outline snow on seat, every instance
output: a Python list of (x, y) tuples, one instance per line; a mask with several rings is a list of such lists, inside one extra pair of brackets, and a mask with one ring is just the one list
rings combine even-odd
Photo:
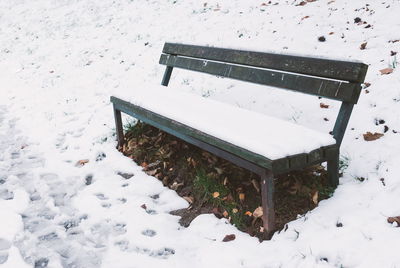
[(323, 133), (286, 121), (269, 116), (189, 93), (186, 93), (181, 90), (169, 88), (162, 86), (153, 85), (145, 90), (138, 91), (134, 93), (129, 92), (129, 97), (125, 96), (116, 96), (130, 102), (133, 104), (181, 123), (215, 137), (263, 156), (271, 160), (279, 159), (288, 156), (301, 153), (308, 153), (315, 149), (325, 146), (333, 145), (337, 142), (331, 135)]

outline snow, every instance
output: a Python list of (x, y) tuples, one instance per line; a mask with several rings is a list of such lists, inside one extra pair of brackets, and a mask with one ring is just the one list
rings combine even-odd
[[(399, 215), (400, 175), (400, 77), (397, 68), (390, 75), (380, 75), (379, 70), (398, 64), (395, 56), (390, 56), (390, 51), (400, 51), (399, 20), (400, 3), (394, 0), (374, 1), (320, 0), (296, 7), (297, 1), (283, 1), (275, 2), (222, 0), (218, 1), (143, 0), (89, 1), (88, 0), (0, 1), (0, 235), (2, 267), (154, 267), (397, 267), (400, 260), (398, 249), (400, 229), (387, 223), (386, 217)], [(116, 151), (113, 116), (108, 96), (133, 94), (149, 84), (161, 82), (164, 67), (157, 64), (165, 41), (309, 55), (360, 61), (370, 65), (366, 80), (371, 86), (364, 90), (353, 112), (341, 149), (341, 156), (347, 165), (340, 183), (332, 198), (321, 202), (317, 208), (289, 223), (287, 230), (275, 234), (271, 241), (259, 242), (226, 222), (211, 215), (201, 215), (187, 228), (179, 227), (178, 217), (168, 214), (171, 210), (186, 207), (187, 203), (155, 179), (144, 174), (139, 167)], [(182, 70), (174, 70), (170, 85), (165, 92), (175, 88), (277, 118), (325, 133), (332, 130), (339, 103), (332, 101), (226, 79), (221, 79)], [(377, 141), (365, 142), (362, 135), (368, 131), (384, 133), (385, 125), (390, 129)], [(221, 242), (224, 236), (234, 233), (237, 239), (227, 243)], [(90, 160), (84, 167), (74, 165), (82, 158)], [(124, 179), (118, 172), (135, 174), (129, 180)], [(354, 17), (360, 17), (366, 24), (356, 25)], [(320, 102), (330, 105), (328, 109), (320, 109)], [(326, 42), (318, 42), (318, 36), (326, 36)], [(359, 48), (363, 42), (368, 42), (365, 50)]]
[(269, 116), (199, 96), (195, 94), (182, 92), (182, 89), (167, 89), (163, 86), (153, 85), (146, 85), (146, 90), (139, 90), (117, 97), (125, 101), (129, 100), (133, 104), (154, 112), (215, 137), (273, 160), (296, 154), (304, 153), (308, 153), (315, 149), (335, 144), (335, 140), (331, 135), (323, 133), (292, 123)]

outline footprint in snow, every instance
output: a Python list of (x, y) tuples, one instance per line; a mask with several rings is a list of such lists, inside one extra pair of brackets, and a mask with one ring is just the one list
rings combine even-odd
[(146, 213), (148, 213), (150, 215), (156, 215), (157, 213), (158, 212), (152, 209), (146, 209)]
[(125, 223), (116, 223), (115, 225), (114, 223), (113, 230), (113, 234), (116, 235), (121, 235), (126, 233), (127, 232), (127, 228)]
[(0, 252), (0, 265), (5, 263), (6, 261), (7, 263), (8, 257), (8, 253), (6, 252)]
[(96, 193), (95, 196), (100, 200), (108, 200), (109, 198), (102, 193)]
[(153, 237), (157, 234), (156, 231), (149, 229), (145, 229), (147, 230), (142, 231), (142, 235), (150, 237)]
[(100, 205), (104, 208), (110, 208), (112, 205), (113, 204), (106, 202), (104, 202)]
[(9, 189), (3, 189), (5, 190), (1, 190), (0, 193), (0, 198), (6, 200), (12, 200), (14, 197), (14, 193), (9, 191), (7, 190)]
[(11, 245), (11, 242), (5, 239), (1, 238), (0, 239), (0, 265), (6, 262), (7, 262), (9, 254), (8, 254), (7, 250), (10, 249)]
[(48, 266), (49, 260), (46, 258), (41, 258), (37, 260), (36, 260), (34, 264), (34, 268), (44, 268)]

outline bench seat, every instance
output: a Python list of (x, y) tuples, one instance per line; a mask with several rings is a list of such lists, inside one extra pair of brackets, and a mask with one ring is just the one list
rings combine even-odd
[(313, 130), (300, 125), (224, 103), (203, 97), (190, 93), (184, 93), (182, 89), (171, 88), (167, 90), (163, 86), (155, 85), (151, 85), (140, 91), (135, 94), (129, 91), (129, 96), (117, 96), (120, 99), (128, 100), (131, 104), (181, 123), (191, 128), (195, 129), (218, 139), (237, 146), (271, 160), (275, 160), (298, 154), (306, 154), (311, 152), (316, 149), (337, 144), (335, 140), (331, 135)]

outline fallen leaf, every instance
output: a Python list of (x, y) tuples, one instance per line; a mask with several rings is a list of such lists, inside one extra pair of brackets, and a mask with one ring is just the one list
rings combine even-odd
[(263, 233), (265, 229), (264, 228), (263, 226), (260, 226), (259, 230), (262, 234)]
[(146, 210), (147, 208), (146, 204), (142, 204), (141, 207), (142, 208)]
[(240, 201), (244, 201), (245, 197), (245, 194), (243, 193), (239, 193), (239, 199)]
[(329, 105), (322, 103), (320, 103), (320, 108), (325, 108), (325, 109), (329, 108)]
[(139, 165), (142, 166), (144, 168), (145, 168), (149, 165), (145, 162), (143, 162)]
[(367, 132), (366, 134), (363, 134), (364, 140), (367, 141), (373, 141), (378, 139), (382, 137), (383, 135), (384, 137), (384, 134), (375, 132), (373, 135), (371, 132)]
[(182, 198), (188, 202), (188, 203), (192, 204), (194, 202), (194, 198), (190, 196), (185, 196)]
[(83, 160), (79, 160), (76, 164), (76, 166), (82, 166), (89, 162), (89, 160), (87, 159), (81, 159)]
[(252, 179), (251, 182), (253, 186), (256, 190), (259, 194), (260, 192), (260, 187), (258, 181), (256, 179)]
[(146, 171), (146, 174), (150, 176), (153, 176), (157, 173), (158, 169), (153, 169), (155, 170)]
[(219, 175), (221, 175), (223, 172), (224, 171), (220, 168), (215, 167), (214, 169), (216, 170)]
[(367, 88), (371, 86), (371, 83), (367, 82), (364, 83), (364, 88)]
[(263, 216), (263, 208), (260, 206), (254, 210), (253, 215), (255, 218), (259, 218)]
[(318, 195), (319, 197), (318, 191), (314, 191), (316, 192), (312, 195), (312, 200), (315, 205), (319, 204), (318, 203)]
[(249, 211), (247, 211), (246, 210), (245, 215), (250, 216), (254, 215)]
[(389, 74), (393, 72), (393, 68), (386, 68), (381, 70), (380, 71), (381, 75), (384, 75)]
[(218, 192), (214, 192), (213, 194), (213, 198), (216, 198), (220, 196), (220, 193)]
[(185, 185), (184, 184), (182, 181), (182, 183), (172, 182), (174, 183), (170, 186), (170, 190), (171, 189), (175, 191), (181, 186)]
[(365, 42), (360, 45), (360, 49), (362, 50), (366, 49), (367, 43), (368, 42)]
[(236, 237), (235, 234), (229, 234), (231, 235), (227, 235), (223, 238), (222, 242), (227, 242), (235, 240)]
[(388, 217), (387, 219), (388, 223), (393, 224), (395, 222), (397, 223), (397, 227), (400, 227), (400, 216), (395, 216), (397, 217)]
[(238, 211), (238, 209), (237, 208), (233, 208), (232, 211), (235, 215)]
[(227, 211), (226, 210), (222, 213), (222, 214), (226, 219), (229, 215)]

